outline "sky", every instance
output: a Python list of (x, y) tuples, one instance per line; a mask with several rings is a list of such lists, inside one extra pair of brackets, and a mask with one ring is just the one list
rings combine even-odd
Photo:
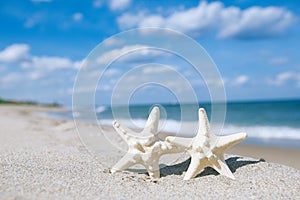
[[(217, 1), (191, 1), (168, 0), (161, 1), (123, 0), (92, 0), (88, 1), (62, 0), (1, 0), (0, 5), (0, 81), (0, 97), (15, 100), (28, 100), (46, 103), (56, 102), (65, 105), (71, 105), (74, 81), (84, 59), (98, 44), (120, 32), (135, 28), (150, 27), (169, 28), (183, 33), (197, 41), (207, 52), (216, 64), (224, 83), (228, 101), (270, 99), (281, 99), (300, 98), (300, 58), (299, 54), (300, 38), (300, 2), (288, 0), (264, 1), (237, 0)], [(202, 93), (203, 85), (193, 77), (192, 73), (182, 61), (165, 56), (157, 56), (155, 52), (143, 52), (147, 62), (161, 62), (173, 66), (187, 78), (197, 93)], [(123, 74), (129, 70), (123, 64), (113, 66), (106, 74), (106, 78), (100, 81), (96, 96), (99, 101), (103, 98), (103, 103), (108, 103), (114, 85)], [(167, 90), (153, 87), (149, 93), (149, 87), (136, 93), (131, 97), (141, 102), (148, 100), (162, 101), (167, 100)], [(126, 59), (136, 59), (130, 63), (136, 63), (137, 56), (133, 56)], [(155, 96), (154, 100), (146, 95)], [(163, 61), (172, 60), (169, 64)]]

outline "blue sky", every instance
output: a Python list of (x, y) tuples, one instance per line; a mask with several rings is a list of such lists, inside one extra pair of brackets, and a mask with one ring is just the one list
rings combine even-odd
[[(57, 102), (67, 105), (71, 105), (73, 84), (82, 60), (86, 57), (93, 48), (105, 39), (115, 34), (132, 28), (145, 27), (166, 27), (182, 32), (193, 38), (205, 48), (217, 65), (224, 81), (228, 100), (276, 99), (281, 98), (300, 98), (300, 58), (299, 54), (300, 38), (300, 2), (287, 0), (267, 1), (234, 0), (226, 1), (188, 1), (166, 0), (162, 1), (112, 0), (77, 1), (71, 0), (2, 0), (0, 4), (0, 21), (1, 25), (0, 36), (0, 97), (19, 100), (32, 100), (42, 102)], [(111, 88), (107, 85), (99, 96), (109, 98)], [(110, 72), (112, 76), (125, 70), (118, 66)], [(196, 90), (202, 91), (199, 85), (191, 81)], [(184, 66), (178, 61), (177, 67), (184, 71)], [(134, 97), (143, 99), (142, 91)]]

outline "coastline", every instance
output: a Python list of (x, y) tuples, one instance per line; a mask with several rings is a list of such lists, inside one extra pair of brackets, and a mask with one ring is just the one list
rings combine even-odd
[[(1, 177), (0, 194), (0, 199), (22, 198), (26, 199), (59, 198), (129, 198), (138, 199), (146, 196), (156, 199), (163, 198), (186, 199), (198, 197), (205, 198), (220, 198), (221, 196), (235, 199), (252, 197), (253, 198), (283, 197), (292, 198), (299, 197), (300, 184), (300, 167), (299, 163), (300, 151), (295, 150), (253, 146), (241, 144), (234, 147), (226, 152), (234, 156), (228, 156), (227, 163), (237, 179), (231, 180), (207, 169), (196, 178), (189, 181), (182, 181), (189, 160), (161, 169), (163, 176), (155, 183), (150, 180), (146, 174), (127, 171), (111, 175), (108, 168), (88, 153), (78, 137), (73, 121), (53, 119), (38, 115), (42, 112), (64, 109), (35, 106), (22, 106), (0, 105), (0, 121), (1, 125), (0, 142), (1, 161), (0, 166)], [(106, 149), (102, 156), (107, 159), (111, 159), (110, 149)], [(83, 122), (82, 126), (92, 126)], [(272, 163), (274, 162), (280, 163), (284, 165)], [(120, 159), (116, 157), (111, 160)]]

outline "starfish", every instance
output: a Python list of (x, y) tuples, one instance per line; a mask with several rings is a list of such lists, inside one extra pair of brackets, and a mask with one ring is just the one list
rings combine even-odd
[(247, 137), (247, 133), (238, 133), (230, 135), (224, 136), (218, 136), (211, 132), (209, 123), (206, 112), (203, 108), (199, 108), (199, 126), (197, 134), (194, 138), (185, 138), (172, 136), (168, 136), (165, 140), (173, 144), (186, 149), (191, 156), (191, 162), (187, 171), (184, 177), (184, 180), (188, 180), (196, 176), (207, 166), (211, 167), (221, 174), (230, 178), (235, 179), (232, 173), (224, 160), (224, 151), (235, 144), (243, 140)]
[(112, 122), (115, 129), (123, 139), (127, 143), (129, 148), (127, 153), (121, 158), (121, 160), (112, 167), (111, 172), (112, 173), (126, 169), (133, 165), (138, 164), (142, 164), (146, 168), (148, 173), (151, 178), (160, 178), (159, 163), (159, 159), (163, 154), (172, 153), (178, 153), (184, 151), (184, 149), (180, 147), (174, 146), (170, 143), (164, 141), (160, 141), (158, 134), (158, 125), (160, 112), (158, 107), (154, 107), (151, 112), (146, 123), (145, 127), (141, 133), (137, 133), (134, 131), (123, 127), (116, 121)]

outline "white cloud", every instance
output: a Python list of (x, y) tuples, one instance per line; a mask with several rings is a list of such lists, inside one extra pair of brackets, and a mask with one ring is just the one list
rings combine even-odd
[(6, 68), (8, 72), (12, 66), (17, 72), (10, 73), (3, 75), (1, 79), (1, 83), (5, 84), (18, 82), (20, 79), (27, 80), (35, 80), (39, 79), (52, 72), (57, 70), (66, 69), (74, 70), (78, 69), (81, 63), (80, 61), (75, 61), (75, 62), (68, 58), (61, 57), (41, 56), (31, 55), (29, 51), (30, 49), (29, 45), (25, 44), (13, 44), (3, 49), (5, 50), (0, 51), (0, 62), (2, 62), (1, 68)]
[(80, 61), (73, 62), (73, 61), (68, 58), (59, 57), (41, 56), (33, 56), (31, 55), (27, 60), (19, 63), (20, 67), (24, 69), (39, 69), (45, 71), (51, 71), (56, 70), (69, 68), (70, 69), (78, 69), (81, 63)]
[(114, 49), (104, 54), (97, 58), (96, 62), (98, 63), (102, 63), (103, 64), (112, 61), (122, 55), (135, 50), (136, 49), (144, 48), (147, 46), (139, 45), (128, 45), (130, 46), (125, 46), (119, 49)]
[(109, 8), (114, 11), (119, 10), (123, 10), (128, 7), (131, 3), (131, 0), (111, 0), (107, 3), (109, 4)]
[[(112, 68), (105, 70), (102, 76), (102, 77), (109, 78), (110, 81), (114, 80), (112, 78), (116, 75), (118, 75), (121, 71), (117, 69), (113, 68)], [(91, 78), (92, 77), (96, 77), (100, 76), (100, 73), (98, 71), (94, 71), (90, 73)]]
[(136, 27), (141, 27), (140, 24), (146, 16), (142, 13), (132, 14), (128, 13), (124, 13), (124, 14), (119, 17), (118, 16), (117, 22), (120, 29), (126, 29)]
[(112, 86), (110, 85), (102, 85), (98, 88), (96, 89), (99, 90), (108, 91), (112, 90)]
[(166, 53), (160, 52), (162, 51), (152, 49), (148, 46), (142, 45), (129, 45), (121, 48), (117, 48), (110, 51), (102, 55), (97, 58), (96, 62), (102, 64), (113, 61), (113, 60), (117, 59), (122, 55), (125, 57), (122, 57), (122, 62), (136, 62), (143, 61), (151, 59), (155, 59), (162, 56), (166, 56)]
[(42, 77), (44, 75), (38, 71), (33, 71), (29, 73), (28, 74), (28, 78), (32, 80), (36, 80)]
[(109, 46), (120, 45), (124, 43), (124, 41), (120, 39), (114, 38), (110, 38), (106, 40), (104, 40), (103, 45), (107, 47)]
[(30, 46), (26, 44), (13, 44), (0, 51), (0, 70), (4, 69), (0, 74), (0, 88), (3, 97), (8, 98), (29, 99), (41, 102), (66, 101), (68, 102), (70, 96), (66, 99), (66, 95), (71, 95), (68, 93), (59, 93), (65, 87), (72, 87), (76, 72), (82, 61), (74, 61), (68, 58), (55, 56), (43, 56), (35, 55), (30, 53)]
[(72, 16), (73, 20), (76, 22), (78, 22), (82, 20), (83, 18), (83, 14), (81, 13), (74, 13)]
[(40, 68), (44, 69), (53, 70), (67, 68), (75, 68), (74, 63), (73, 61), (67, 58), (59, 57), (55, 57), (41, 56), (43, 57), (34, 56), (31, 61), (30, 63), (30, 67)]
[(31, 55), (29, 51), (30, 51), (30, 46), (26, 44), (13, 44), (11, 45), (6, 47), (4, 50), (0, 51), (0, 62), (4, 63), (3, 64), (2, 66), (7, 65), (12, 63), (16, 63), (14, 65), (18, 65), (23, 68), (38, 68), (52, 70), (60, 69), (65, 68), (71, 68), (78, 69), (78, 67), (82, 63), (79, 61), (74, 62), (68, 58), (58, 57), (43, 56), (39, 56)]
[(120, 73), (120, 71), (116, 69), (109, 69), (105, 71), (105, 75), (110, 76), (115, 75), (119, 73)]
[(240, 75), (232, 79), (227, 78), (223, 78), (223, 83), (227, 86), (240, 86), (244, 85), (250, 81), (250, 77), (246, 75)]
[(295, 20), (295, 18), (291, 12), (283, 8), (279, 7), (274, 7), (270, 6), (265, 8), (259, 7), (251, 7), (245, 10), (240, 10), (236, 8), (234, 12), (224, 9), (223, 13), (225, 12), (227, 16), (227, 20), (223, 20), (223, 27), (219, 33), (218, 36), (222, 38), (233, 37), (243, 38), (264, 37), (275, 36), (282, 33), (285, 30), (291, 25), (292, 25)]
[(143, 69), (143, 73), (146, 74), (164, 73), (169, 71), (173, 71), (172, 70), (171, 68), (164, 67), (152, 66), (152, 67), (150, 66), (148, 67), (144, 67)]
[(300, 87), (300, 73), (290, 72), (283, 72), (279, 74), (273, 79), (269, 79), (268, 82), (268, 83), (272, 85), (281, 86), (288, 83), (295, 83), (297, 87)]
[(30, 55), (28, 55), (30, 47), (26, 44), (14, 44), (5, 48), (4, 50), (0, 51), (0, 62), (15, 62), (26, 59)]
[(232, 85), (239, 86), (246, 84), (250, 79), (248, 76), (244, 75), (241, 75), (237, 77), (232, 81)]
[(287, 57), (275, 57), (273, 58), (272, 58), (268, 61), (272, 64), (274, 64), (278, 65), (287, 63), (289, 60)]
[(133, 14), (129, 13), (125, 13), (117, 19), (118, 24), (121, 29), (126, 29), (136, 27), (165, 27), (170, 28), (190, 34), (200, 36), (206, 34), (211, 31), (216, 31), (219, 38), (227, 38), (231, 37), (240, 38), (254, 38), (275, 36), (282, 33), (297, 20), (295, 16), (289, 11), (281, 7), (257, 7), (259, 6), (252, 7), (242, 10), (238, 7), (230, 6), (232, 7), (225, 7), (223, 3), (219, 2), (214, 2), (208, 3), (202, 0), (198, 6), (183, 10), (179, 9), (171, 14), (166, 16), (159, 14), (147, 14), (142, 12)]
[(84, 66), (84, 60), (80, 60), (82, 61), (77, 61), (73, 62), (73, 65), (72, 65), (74, 69), (78, 70), (79, 69)]
[(220, 17), (219, 15), (223, 8), (223, 4), (219, 2), (214, 2), (209, 4), (205, 2), (202, 2), (196, 7), (185, 10), (177, 12), (176, 12), (167, 18), (166, 23), (166, 27), (174, 28), (175, 29), (188, 33), (193, 33), (198, 32), (201, 34), (206, 32), (219, 23)]

